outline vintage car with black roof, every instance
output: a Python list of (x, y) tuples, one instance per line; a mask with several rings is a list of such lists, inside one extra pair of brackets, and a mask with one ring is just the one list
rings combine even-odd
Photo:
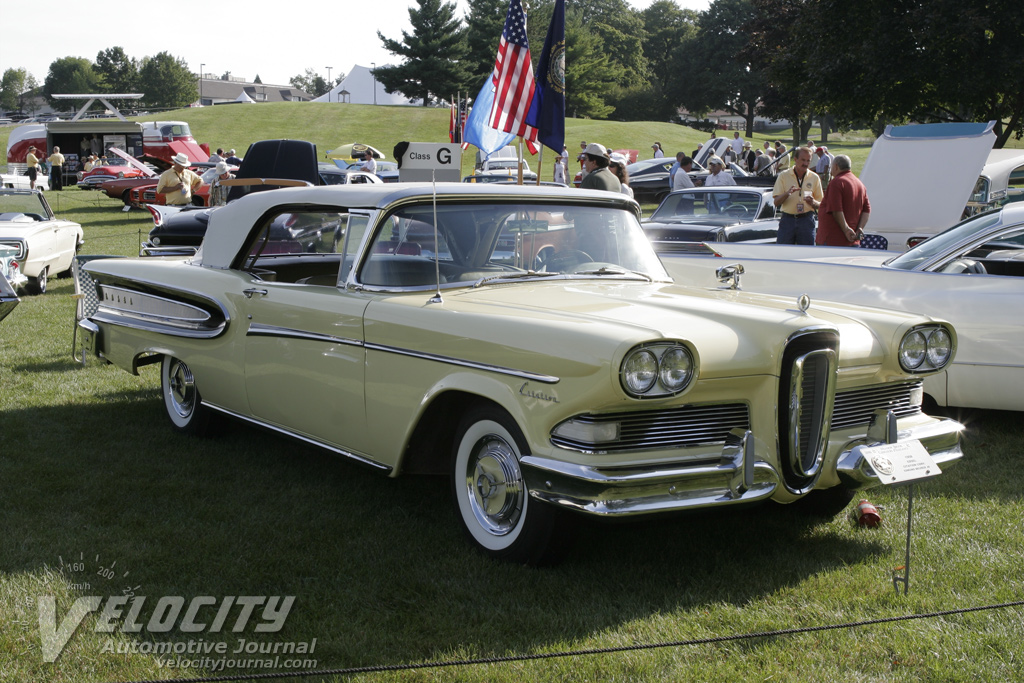
[(649, 218), (643, 220), (643, 229), (659, 252), (685, 248), (693, 243), (714, 242), (775, 242), (778, 230), (778, 220), (770, 188), (728, 186), (707, 188), (688, 188), (670, 193)]
[(727, 508), (769, 500), (834, 514), (844, 508), (856, 489), (883, 484), (877, 462), (923, 464), (916, 474), (933, 476), (961, 458), (960, 424), (921, 411), (921, 382), (953, 359), (957, 337), (952, 326), (938, 318), (813, 300), (676, 286), (644, 236), (637, 204), (622, 194), (564, 188), (441, 183), (288, 188), (250, 194), (212, 212), (202, 248), (192, 257), (97, 259), (84, 266), (96, 285), (99, 308), (78, 323), (92, 354), (132, 373), (157, 365), (163, 406), (176, 432), (206, 434), (227, 416), (318, 446), (386, 475), (445, 474), (459, 523), (472, 543), (493, 557), (528, 563), (549, 562), (569, 547), (564, 533), (576, 515), (627, 520), (702, 508)]

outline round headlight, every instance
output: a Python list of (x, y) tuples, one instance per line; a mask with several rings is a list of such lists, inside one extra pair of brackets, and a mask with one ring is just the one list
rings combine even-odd
[(952, 341), (950, 336), (946, 330), (942, 328), (937, 328), (928, 336), (927, 343), (927, 355), (928, 361), (935, 369), (942, 368), (949, 361), (952, 351)]
[(631, 354), (623, 364), (623, 379), (628, 390), (635, 394), (643, 394), (650, 390), (654, 385), (658, 377), (658, 360), (650, 350), (640, 349)]
[(927, 342), (923, 333), (919, 331), (914, 331), (904, 337), (900, 345), (899, 354), (900, 364), (906, 369), (915, 369), (921, 366), (927, 354)]
[(692, 376), (693, 364), (692, 359), (686, 349), (681, 347), (676, 347), (667, 351), (661, 358), (659, 377), (662, 385), (671, 392), (681, 391), (687, 384)]

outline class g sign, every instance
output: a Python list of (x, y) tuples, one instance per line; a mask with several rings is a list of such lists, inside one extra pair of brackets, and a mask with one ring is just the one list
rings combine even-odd
[(399, 179), (403, 182), (428, 182), (432, 181), (443, 182), (461, 182), (461, 148), (456, 144), (422, 143), (410, 142), (400, 162)]

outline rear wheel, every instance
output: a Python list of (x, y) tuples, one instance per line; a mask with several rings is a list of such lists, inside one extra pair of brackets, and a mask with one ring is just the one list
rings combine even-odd
[(201, 397), (190, 368), (180, 359), (165, 355), (162, 360), (161, 373), (161, 388), (166, 411), (174, 429), (182, 433), (195, 436), (205, 436), (212, 435), (216, 425), (215, 414), (207, 407), (203, 405)]
[(48, 273), (48, 268), (44, 267), (40, 272), (38, 276), (34, 278), (30, 277), (27, 286), (28, 291), (33, 294), (40, 295), (45, 293), (47, 289)]
[(556, 561), (565, 545), (558, 542), (566, 521), (565, 513), (549, 505), (531, 499), (521, 471), (520, 461), (526, 442), (516, 424), (507, 413), (493, 406), (473, 409), (461, 422), (454, 443), (451, 480), (453, 497), (459, 520), (469, 539), (486, 553), (494, 558), (535, 565)]

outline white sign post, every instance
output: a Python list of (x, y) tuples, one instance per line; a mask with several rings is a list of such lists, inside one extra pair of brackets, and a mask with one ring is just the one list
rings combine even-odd
[(439, 182), (461, 182), (461, 177), (460, 159), (461, 160), (460, 148), (459, 144), (425, 143), (419, 143), (411, 142), (402, 158), (399, 176), (400, 182), (429, 182), (433, 180)]

